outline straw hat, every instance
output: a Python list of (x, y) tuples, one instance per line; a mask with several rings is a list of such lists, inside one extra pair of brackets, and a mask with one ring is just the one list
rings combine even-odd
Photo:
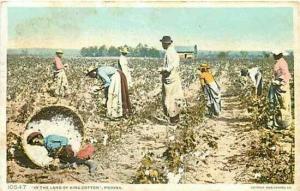
[(123, 53), (129, 53), (128, 48), (126, 47), (124, 47), (120, 49), (120, 52)]
[(199, 69), (205, 68), (208, 69), (210, 68), (208, 64), (204, 63), (202, 64), (200, 64)]
[(60, 49), (55, 52), (58, 54), (63, 54), (63, 51)]
[(290, 55), (289, 54), (289, 52), (285, 51), (283, 51), (283, 55), (286, 56)]

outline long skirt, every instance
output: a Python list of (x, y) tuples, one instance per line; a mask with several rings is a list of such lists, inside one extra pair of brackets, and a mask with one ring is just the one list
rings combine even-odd
[(263, 91), (263, 80), (261, 74), (262, 73), (260, 73), (256, 75), (255, 78), (258, 82), (259, 81), (257, 88), (256, 93), (257, 96), (261, 96)]
[(55, 72), (54, 73), (54, 79), (52, 87), (52, 91), (53, 90), (55, 95), (58, 96), (64, 96), (69, 93), (69, 87), (67, 77), (64, 70), (62, 68), (62, 70)]
[(272, 116), (270, 116), (269, 127), (282, 129), (287, 128), (290, 126), (292, 117), (291, 114), (291, 99), (289, 83), (286, 84), (281, 86), (271, 84), (269, 91), (269, 95), (268, 95)]
[(220, 114), (221, 110), (221, 93), (220, 89), (216, 83), (214, 82), (207, 84), (204, 87), (204, 92), (206, 96), (207, 104), (208, 111), (209, 115), (214, 115), (218, 116)]
[(111, 83), (108, 89), (108, 93), (107, 98), (108, 96), (107, 103), (107, 109), (106, 116), (111, 118), (115, 118), (120, 117), (123, 115), (122, 100), (121, 84), (121, 80), (120, 76), (118, 72), (116, 72), (111, 78)]
[(118, 70), (111, 78), (111, 83), (108, 89), (107, 96), (107, 114), (106, 112), (107, 117), (113, 118), (122, 117), (123, 115), (127, 115), (131, 113), (131, 106), (128, 93), (128, 87), (127, 83), (126, 78), (123, 72), (119, 71)]
[(183, 91), (179, 74), (176, 73), (169, 77), (169, 81), (167, 84), (166, 78), (163, 77), (162, 80), (162, 98), (164, 111), (166, 115), (170, 117), (174, 117), (180, 114), (181, 109), (185, 106), (185, 103)]

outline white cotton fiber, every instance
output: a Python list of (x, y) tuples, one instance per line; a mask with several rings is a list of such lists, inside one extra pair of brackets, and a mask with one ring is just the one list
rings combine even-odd
[(27, 143), (24, 147), (24, 148), (26, 151), (26, 153), (33, 162), (37, 165), (42, 167), (48, 165), (53, 159), (53, 158), (48, 156), (48, 152), (45, 147), (33, 145), (28, 145)]

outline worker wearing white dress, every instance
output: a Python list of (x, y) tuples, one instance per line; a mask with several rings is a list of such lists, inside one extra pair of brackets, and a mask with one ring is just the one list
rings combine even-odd
[(255, 88), (255, 95), (260, 96), (262, 95), (263, 86), (262, 75), (259, 68), (257, 67), (253, 67), (255, 68), (247, 69), (242, 69), (241, 71), (241, 75), (244, 76), (248, 76), (251, 80), (252, 81)]
[(127, 48), (125, 47), (120, 50), (121, 54), (119, 58), (118, 65), (119, 70), (121, 70), (125, 75), (127, 80), (128, 86), (128, 87), (132, 87), (133, 84), (131, 75), (130, 70), (130, 68), (128, 66), (128, 61), (126, 55), (129, 53)]
[(179, 116), (181, 109), (185, 104), (184, 100), (184, 96), (179, 73), (179, 63), (180, 59), (178, 54), (172, 44), (171, 36), (164, 36), (160, 41), (162, 42), (162, 46), (166, 51), (163, 63), (163, 67), (159, 70), (162, 75), (162, 95), (164, 110), (166, 114), (170, 119), (170, 124), (175, 124), (179, 122)]

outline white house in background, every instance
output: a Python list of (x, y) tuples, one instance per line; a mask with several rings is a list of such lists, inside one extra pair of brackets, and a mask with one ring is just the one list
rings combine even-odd
[(175, 46), (175, 50), (176, 50), (180, 57), (180, 59), (184, 60), (188, 60), (197, 58), (197, 45), (193, 45), (195, 46)]

